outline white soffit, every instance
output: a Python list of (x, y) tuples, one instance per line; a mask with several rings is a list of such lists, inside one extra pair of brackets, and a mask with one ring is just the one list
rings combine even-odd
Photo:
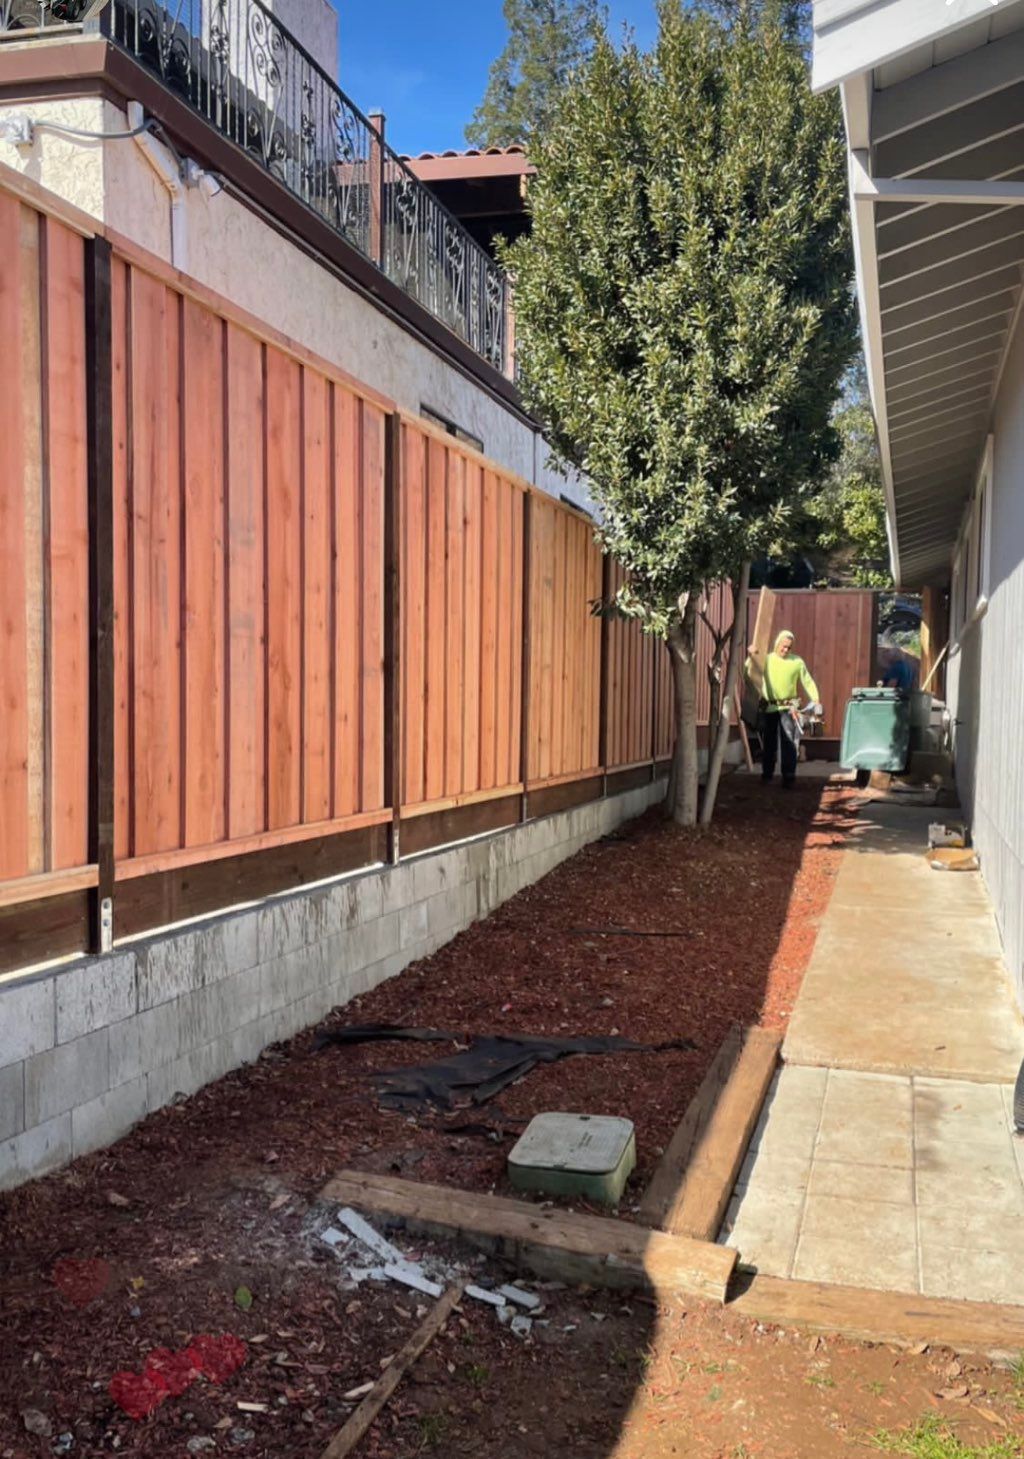
[[(901, 585), (915, 586), (944, 575), (984, 444), (1007, 352), (1021, 307), (1024, 263), (1024, 3), (994, 7), (986, 0), (987, 15), (943, 30), (912, 50), (899, 47), (920, 7), (915, 0), (866, 8), (845, 0), (821, 0), (814, 15), (827, 6), (833, 16), (844, 7), (851, 24), (872, 15), (877, 51), (884, 42), (887, 54), (841, 84), (850, 155), (850, 192), (862, 333), (882, 457), (894, 570)], [(898, 35), (887, 35), (879, 15), (906, 11), (907, 24)], [(936, 29), (961, 1), (947, 7), (938, 0), (929, 7)]]

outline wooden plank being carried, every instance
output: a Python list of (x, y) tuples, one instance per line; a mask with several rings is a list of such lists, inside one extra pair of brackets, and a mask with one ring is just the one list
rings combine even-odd
[(959, 1350), (1017, 1356), (1024, 1347), (1024, 1306), (927, 1297), (920, 1295), (755, 1275), (729, 1301), (730, 1310), (754, 1319), (821, 1332), (834, 1332), (861, 1341), (906, 1343), (929, 1342)]
[(320, 1459), (345, 1459), (361, 1440), (405, 1375), (441, 1330), (462, 1296), (462, 1285), (456, 1285), (449, 1289), (438, 1301), (393, 1359), (362, 1402), (323, 1452)]
[(745, 676), (743, 710), (745, 718), (752, 723), (756, 715), (757, 705), (762, 693), (764, 671), (767, 657), (772, 645), (772, 632), (776, 602), (776, 595), (772, 590), (762, 587), (759, 594), (754, 630), (749, 640), (746, 672)]
[(737, 1255), (732, 1249), (679, 1236), (649, 1231), (614, 1219), (569, 1213), (560, 1209), (356, 1171), (344, 1171), (329, 1182), (320, 1195), (323, 1200), (354, 1207), (409, 1231), (448, 1238), (459, 1237), (488, 1252), (496, 1252), (547, 1277), (599, 1286), (625, 1288), (647, 1287), (662, 1293), (687, 1293), (722, 1303)]
[(677, 1235), (713, 1242), (717, 1234), (765, 1096), (776, 1067), (781, 1038), (777, 1033), (759, 1028), (735, 1029), (726, 1037), (657, 1168), (640, 1205), (639, 1220)]

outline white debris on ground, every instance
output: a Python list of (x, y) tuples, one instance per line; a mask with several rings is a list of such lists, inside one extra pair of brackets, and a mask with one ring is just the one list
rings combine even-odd
[[(537, 1314), (544, 1310), (541, 1296), (516, 1284), (492, 1282), (481, 1271), (487, 1260), (482, 1256), (465, 1263), (454, 1263), (432, 1253), (426, 1253), (414, 1260), (400, 1250), (356, 1212), (349, 1208), (341, 1208), (335, 1214), (336, 1225), (317, 1223), (310, 1234), (333, 1252), (340, 1265), (343, 1285), (356, 1288), (366, 1281), (382, 1283), (393, 1281), (433, 1298), (439, 1298), (447, 1287), (457, 1281), (463, 1283), (465, 1296), (494, 1308), (498, 1320), (517, 1336), (524, 1339), (530, 1335)], [(525, 1309), (529, 1317), (515, 1308)]]

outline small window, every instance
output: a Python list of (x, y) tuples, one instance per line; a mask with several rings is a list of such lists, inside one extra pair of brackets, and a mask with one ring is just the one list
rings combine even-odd
[(987, 604), (990, 585), (991, 535), (991, 491), (993, 456), (993, 438), (989, 435), (975, 496), (974, 522), (975, 574), (975, 596), (973, 610), (983, 609)]
[(484, 452), (484, 444), (482, 440), (464, 429), (456, 423), (430, 407), (421, 403), (421, 414), (423, 418), (442, 429), (448, 434), (481, 452)]

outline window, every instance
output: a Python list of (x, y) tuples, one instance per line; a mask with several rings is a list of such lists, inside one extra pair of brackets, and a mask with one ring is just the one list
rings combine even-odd
[(991, 534), (991, 502), (993, 458), (993, 436), (988, 436), (985, 452), (976, 490), (974, 511), (975, 565), (974, 577), (976, 590), (973, 612), (983, 611), (987, 605), (990, 586)]
[(954, 554), (951, 595), (952, 636), (955, 641), (987, 608), (990, 574), (991, 538), (991, 492), (993, 441), (991, 435), (987, 440), (983, 459), (973, 494), (968, 504)]
[(484, 449), (483, 441), (430, 407), (421, 403), (421, 414), (423, 418), (442, 429), (448, 434), (464, 443), (473, 447), (482, 453)]

